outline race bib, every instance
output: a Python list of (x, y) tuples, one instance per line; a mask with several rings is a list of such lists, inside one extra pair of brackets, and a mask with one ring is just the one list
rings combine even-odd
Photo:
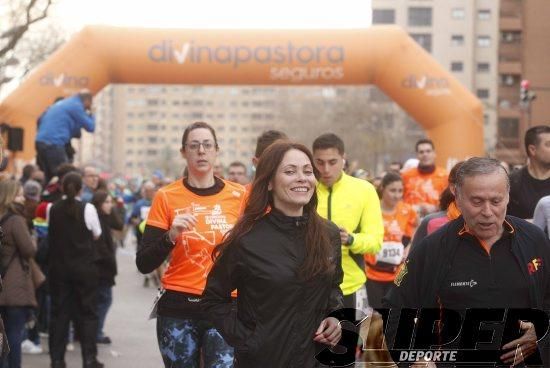
[(376, 255), (376, 262), (384, 263), (393, 265), (398, 266), (403, 261), (404, 247), (401, 242), (383, 242), (382, 248)]

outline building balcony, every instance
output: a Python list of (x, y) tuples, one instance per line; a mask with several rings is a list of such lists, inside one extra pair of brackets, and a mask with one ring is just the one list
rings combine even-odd
[(521, 112), (519, 106), (520, 105), (514, 104), (509, 106), (511, 107), (503, 107), (499, 106), (498, 111), (498, 117), (501, 118), (518, 118), (518, 120), (521, 116)]
[(522, 29), (522, 19), (518, 16), (517, 15), (513, 16), (502, 16), (502, 13), (499, 22), (499, 27), (501, 31), (521, 31)]
[(499, 75), (500, 74), (505, 74), (518, 75), (522, 73), (522, 65), (520, 61), (499, 61), (498, 68)]

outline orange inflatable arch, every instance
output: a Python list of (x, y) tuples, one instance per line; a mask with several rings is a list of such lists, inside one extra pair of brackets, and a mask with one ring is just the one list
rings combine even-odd
[(466, 89), (400, 28), (395, 26), (379, 26), (358, 30), (172, 30), (90, 26), (82, 30), (29, 75), (27, 79), (0, 103), (0, 122), (6, 122), (11, 126), (24, 128), (24, 159), (31, 159), (34, 154), (34, 140), (37, 117), (59, 96), (67, 96), (87, 87), (94, 95), (109, 83), (224, 85), (346, 85), (375, 84), (420, 123), (437, 147), (439, 164), (475, 155), (483, 155), (483, 120), (481, 102)]

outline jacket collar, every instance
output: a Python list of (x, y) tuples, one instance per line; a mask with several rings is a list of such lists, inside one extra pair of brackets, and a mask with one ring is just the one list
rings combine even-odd
[(267, 217), (270, 222), (283, 231), (295, 231), (301, 229), (305, 229), (305, 225), (307, 224), (308, 218), (307, 214), (300, 216), (295, 217), (286, 215), (276, 208), (272, 208)]
[(339, 187), (347, 180), (348, 176), (343, 170), (340, 177), (331, 187), (328, 187), (321, 182), (319, 180), (319, 187), (327, 191), (330, 189), (334, 190), (333, 191)]

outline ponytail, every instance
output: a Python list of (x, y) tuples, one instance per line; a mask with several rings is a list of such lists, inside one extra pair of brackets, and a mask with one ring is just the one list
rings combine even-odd
[(70, 217), (77, 219), (79, 218), (80, 214), (77, 204), (75, 200), (82, 188), (82, 178), (80, 174), (76, 172), (70, 172), (64, 176), (62, 183), (63, 194), (65, 194), (67, 203), (66, 212)]

